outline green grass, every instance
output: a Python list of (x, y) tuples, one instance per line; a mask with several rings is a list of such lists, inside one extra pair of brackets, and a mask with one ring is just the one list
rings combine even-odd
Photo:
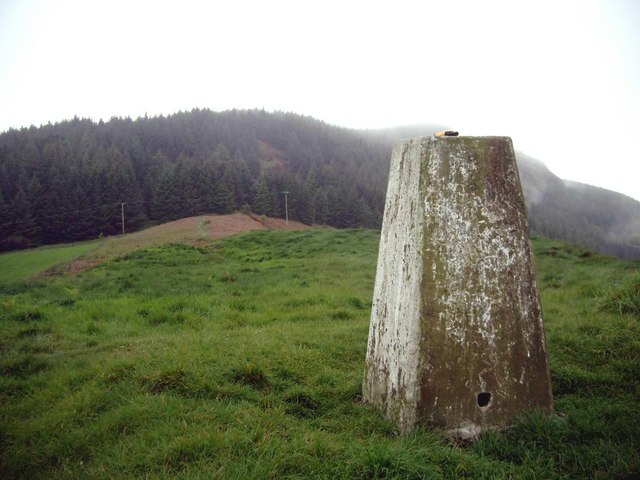
[(4, 285), (16, 282), (24, 281), (54, 266), (68, 262), (89, 252), (97, 246), (98, 241), (86, 242), (66, 245), (42, 247), (31, 250), (25, 250), (16, 252), (0, 254), (0, 285)]
[(379, 236), (368, 230), (316, 230), (301, 232), (260, 231), (230, 238), (203, 248), (172, 245), (136, 251), (76, 276), (66, 276), (0, 285), (0, 478), (356, 478), (360, 479), (477, 478), (635, 478), (640, 468), (640, 319), (635, 311), (617, 308), (620, 299), (633, 294), (640, 264), (609, 259), (557, 242), (535, 239), (534, 243), (548, 337), (555, 405), (559, 415), (547, 419), (531, 413), (502, 433), (486, 433), (473, 445), (461, 446), (451, 443), (441, 432), (420, 429), (404, 437), (374, 409), (361, 404), (360, 396)]

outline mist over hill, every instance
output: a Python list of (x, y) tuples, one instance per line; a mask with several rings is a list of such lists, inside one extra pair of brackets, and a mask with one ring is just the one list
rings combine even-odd
[[(380, 227), (392, 145), (399, 139), (429, 135), (446, 127), (439, 125), (417, 125), (378, 130), (359, 131), (332, 126), (312, 118), (289, 113), (256, 110), (216, 112), (208, 110), (195, 110), (172, 115), (138, 119), (114, 118), (106, 122), (81, 119), (11, 131), (0, 134), (0, 249), (4, 250), (92, 238), (120, 233), (123, 210), (127, 232), (152, 224), (208, 213), (228, 213), (239, 209), (272, 216), (284, 216), (284, 190), (287, 194), (290, 218), (307, 223), (328, 224), (337, 227)], [(519, 166), (532, 230), (550, 237), (571, 241), (595, 250), (625, 258), (640, 257), (640, 202), (610, 191), (560, 180), (540, 162), (518, 153)]]
[(585, 184), (560, 179), (549, 170), (543, 163), (517, 151), (518, 165), (527, 207), (529, 222), (532, 231), (556, 239), (560, 239), (581, 245), (592, 250), (622, 258), (640, 258), (640, 202), (623, 194)]
[[(561, 179), (551, 172), (543, 162), (516, 150), (516, 155), (531, 231), (555, 239), (568, 241), (595, 251), (621, 258), (640, 258), (640, 202), (620, 193), (589, 185)], [(411, 125), (380, 130), (369, 131), (372, 136), (384, 142), (390, 152), (394, 143), (401, 139), (430, 135), (437, 131), (451, 128), (444, 125), (424, 124), (426, 125)]]

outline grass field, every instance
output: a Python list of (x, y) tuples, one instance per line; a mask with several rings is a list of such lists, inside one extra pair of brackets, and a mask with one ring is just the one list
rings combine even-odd
[(416, 479), (420, 478), (633, 479), (640, 473), (640, 263), (611, 260), (559, 242), (534, 239), (548, 338), (556, 414), (547, 420), (533, 413), (519, 419), (513, 427), (501, 433), (487, 433), (472, 445), (454, 445), (439, 432), (422, 429), (404, 437), (375, 410), (360, 403), (360, 396), (378, 244), (378, 233), (365, 230), (312, 230), (300, 232), (257, 231), (198, 247), (176, 244), (137, 250), (81, 274), (0, 285), (0, 478), (301, 478)]
[(188, 245), (195, 245), (258, 229), (291, 230), (302, 230), (310, 228), (299, 222), (293, 221), (286, 223), (281, 219), (252, 215), (237, 212), (229, 215), (202, 215), (180, 219), (124, 235), (115, 235), (92, 241), (70, 244), (47, 246), (32, 249), (0, 254), (0, 285), (23, 281), (45, 274), (53, 274), (66, 273), (71, 266), (73, 270), (83, 270), (109, 259), (126, 254), (134, 250), (161, 246), (171, 243), (180, 243)]
[(31, 250), (0, 254), (0, 285), (23, 281), (46, 270), (51, 267), (68, 262), (97, 248), (99, 241), (91, 241), (74, 244), (42, 247)]

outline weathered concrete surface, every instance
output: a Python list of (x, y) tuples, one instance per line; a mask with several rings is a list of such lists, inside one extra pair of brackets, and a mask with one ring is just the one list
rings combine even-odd
[(387, 417), (395, 420), (402, 432), (408, 432), (419, 422), (446, 429), (454, 436), (473, 437), (483, 430), (504, 427), (518, 414), (531, 409), (553, 410), (542, 315), (530, 246), (524, 203), (511, 140), (506, 137), (431, 137), (398, 143), (393, 152), (380, 245), (363, 390), (363, 400), (382, 409)]

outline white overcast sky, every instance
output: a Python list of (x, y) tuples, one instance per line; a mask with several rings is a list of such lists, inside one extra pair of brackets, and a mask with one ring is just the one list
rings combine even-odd
[(78, 117), (102, 118), (165, 114), (196, 107), (223, 110), (234, 108), (261, 108), (297, 112), (343, 127), (378, 128), (420, 123), (444, 123), (464, 134), (511, 135), (516, 148), (545, 162), (554, 173), (564, 178), (612, 189), (640, 199), (640, 0), (418, 1), (319, 1), (239, 0), (211, 1), (61, 0), (0, 0), (0, 131)]

